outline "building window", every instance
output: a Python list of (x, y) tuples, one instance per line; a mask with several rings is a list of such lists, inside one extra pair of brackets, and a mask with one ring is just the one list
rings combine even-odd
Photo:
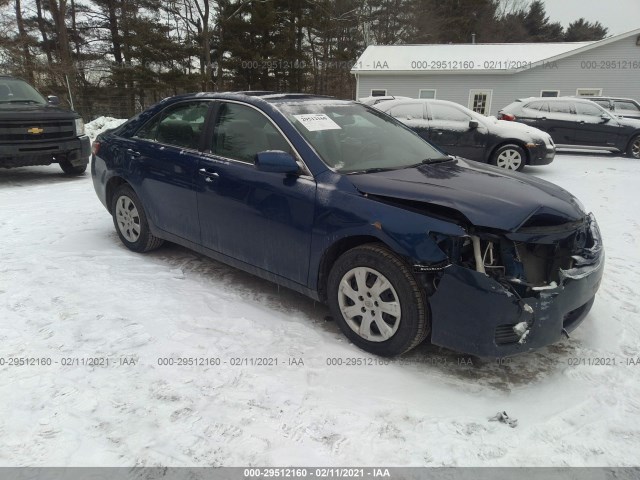
[(387, 90), (385, 89), (372, 89), (371, 91), (371, 95), (372, 97), (383, 96), (387, 96)]
[(602, 94), (602, 88), (578, 88), (576, 91), (576, 95), (579, 96), (601, 96)]
[(436, 90), (434, 89), (420, 89), (419, 92), (419, 97), (417, 98), (424, 99), (435, 99), (436, 97)]
[(484, 115), (489, 115), (491, 104), (492, 90), (482, 90), (479, 89), (475, 90), (470, 90), (468, 108), (472, 110), (477, 113)]
[(559, 97), (560, 95), (560, 91), (558, 90), (542, 90), (540, 94), (541, 97)]

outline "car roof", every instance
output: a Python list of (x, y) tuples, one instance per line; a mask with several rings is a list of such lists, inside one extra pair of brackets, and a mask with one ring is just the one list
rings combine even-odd
[(605, 100), (617, 100), (637, 102), (635, 99), (623, 97), (619, 97), (599, 96), (595, 96), (591, 97), (588, 97), (588, 99)]
[(592, 98), (596, 97), (580, 97), (562, 96), (560, 97), (534, 97), (520, 98), (515, 101), (518, 102), (527, 103), (533, 101), (549, 101), (553, 102), (560, 101), (569, 101), (588, 102), (592, 102)]
[(375, 108), (382, 109), (382, 108), (389, 109), (395, 106), (416, 103), (428, 103), (432, 104), (453, 105), (459, 107), (467, 108), (462, 105), (455, 102), (445, 100), (433, 99), (414, 99), (408, 98), (406, 99), (402, 99), (392, 100), (386, 101), (380, 104), (374, 105)]
[(321, 102), (340, 103), (356, 103), (355, 101), (349, 100), (341, 100), (334, 97), (301, 93), (280, 93), (272, 91), (234, 91), (230, 92), (201, 92), (184, 94), (167, 98), (166, 100), (170, 102), (193, 99), (215, 99), (238, 100), (253, 104), (268, 103), (272, 104), (287, 103), (297, 104), (298, 103), (317, 103)]

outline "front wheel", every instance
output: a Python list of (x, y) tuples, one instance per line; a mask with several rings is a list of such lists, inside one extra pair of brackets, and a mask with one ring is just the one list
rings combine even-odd
[(633, 137), (631, 141), (627, 150), (627, 154), (637, 159), (640, 159), (640, 135), (635, 135), (637, 136)]
[(65, 174), (70, 175), (80, 175), (84, 173), (87, 168), (87, 164), (83, 165), (77, 166), (72, 165), (70, 161), (65, 160), (59, 162), (59, 165)]
[(146, 214), (139, 199), (136, 194), (130, 186), (125, 184), (120, 186), (113, 195), (111, 209), (116, 230), (121, 240), (127, 248), (133, 251), (143, 253), (156, 249), (162, 245), (163, 240), (154, 236), (150, 231), (147, 219)]
[(374, 244), (360, 246), (348, 251), (338, 258), (329, 275), (327, 288), (330, 309), (344, 334), (357, 346), (371, 353), (383, 356), (396, 356), (411, 350), (425, 339), (430, 330), (430, 326), (424, 293), (404, 261), (385, 247)]
[(507, 144), (509, 145), (504, 145), (497, 149), (492, 156), (490, 161), (492, 164), (505, 169), (515, 171), (522, 171), (526, 162), (526, 153), (520, 146), (513, 144)]

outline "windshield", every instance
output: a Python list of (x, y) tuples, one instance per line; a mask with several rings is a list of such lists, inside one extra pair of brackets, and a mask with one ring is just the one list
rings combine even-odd
[(41, 104), (46, 104), (47, 102), (36, 90), (23, 80), (12, 78), (4, 78), (0, 77), (0, 104), (28, 103)]
[(309, 142), (327, 165), (343, 173), (355, 173), (399, 169), (431, 162), (449, 160), (447, 156), (400, 123), (375, 109), (359, 104), (315, 104), (305, 103), (294, 105), (280, 105), (279, 109), (283, 112), (305, 139)]

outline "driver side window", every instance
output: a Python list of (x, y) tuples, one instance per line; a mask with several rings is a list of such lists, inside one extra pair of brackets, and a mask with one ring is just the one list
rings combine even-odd
[(257, 153), (269, 150), (279, 150), (292, 153), (289, 144), (267, 117), (253, 108), (243, 105), (232, 103), (222, 103), (215, 123), (212, 147), (212, 152), (223, 157), (253, 164)]

